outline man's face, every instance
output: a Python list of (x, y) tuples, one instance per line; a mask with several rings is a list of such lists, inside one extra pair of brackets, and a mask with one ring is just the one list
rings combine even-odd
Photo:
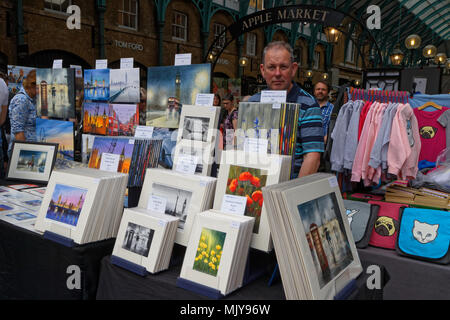
[(270, 49), (266, 52), (265, 59), (260, 67), (261, 73), (267, 84), (270, 90), (285, 90), (289, 91), (292, 86), (292, 81), (298, 68), (298, 64), (296, 62), (292, 63), (289, 52), (285, 48), (281, 47), (277, 47)]
[(322, 83), (318, 82), (314, 88), (314, 94), (315, 98), (319, 101), (323, 101), (328, 99), (328, 90), (326, 85)]

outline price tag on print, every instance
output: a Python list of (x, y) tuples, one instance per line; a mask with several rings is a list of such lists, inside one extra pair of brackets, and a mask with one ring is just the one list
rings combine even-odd
[(100, 165), (100, 170), (112, 172), (117, 172), (119, 164), (120, 159), (120, 155), (118, 154), (102, 153), (102, 157)]
[(261, 95), (260, 102), (263, 103), (284, 103), (286, 102), (287, 92), (286, 90), (263, 90), (261, 91)]
[(178, 156), (178, 158), (176, 166), (176, 171), (181, 173), (190, 174), (195, 174), (196, 169), (198, 162), (198, 158), (199, 157), (186, 154), (182, 154)]
[(121, 58), (120, 63), (120, 69), (133, 69), (134, 65), (134, 58)]
[(59, 60), (54, 60), (53, 63), (53, 69), (62, 69), (63, 67), (63, 60), (61, 59), (57, 59)]
[(148, 126), (137, 126), (135, 132), (135, 136), (133, 137), (138, 138), (151, 139), (153, 136), (154, 127)]
[(330, 187), (333, 188), (338, 186), (338, 182), (336, 178), (337, 177), (332, 177), (328, 179)]
[(100, 59), (96, 60), (96, 69), (107, 69), (108, 67), (107, 68), (108, 60), (106, 59)]
[(199, 93), (198, 95), (197, 93), (195, 105), (204, 106), (213, 106), (214, 100), (214, 94), (205, 94)]
[(148, 202), (147, 207), (148, 210), (160, 213), (165, 213), (167, 203), (167, 199), (166, 198), (155, 195), (150, 195)]
[(174, 65), (176, 66), (187, 65), (191, 65), (192, 53), (186, 53), (184, 54), (176, 54), (175, 56), (175, 60)]
[(161, 227), (165, 227), (167, 223), (167, 222), (163, 220), (159, 220), (158, 223)]
[(268, 142), (268, 140), (266, 139), (250, 138), (246, 138), (244, 142), (244, 150), (245, 152), (254, 153), (258, 153), (267, 154)]
[(247, 202), (247, 198), (246, 197), (231, 195), (224, 195), (222, 202), (221, 208), (221, 212), (233, 214), (244, 215), (246, 207)]

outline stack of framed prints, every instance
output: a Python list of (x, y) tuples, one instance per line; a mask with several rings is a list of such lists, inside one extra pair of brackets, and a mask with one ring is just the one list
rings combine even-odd
[(44, 116), (61, 119), (75, 118), (75, 69), (46, 69), (38, 68), (36, 71), (36, 84), (37, 88), (36, 95), (36, 104), (37, 114), (39, 117)]
[(48, 119), (36, 118), (36, 133), (38, 142), (47, 143), (58, 143), (58, 151), (57, 158), (60, 159), (74, 160), (74, 123), (70, 121), (65, 121)]
[(171, 170), (163, 169), (147, 169), (146, 175), (139, 200), (138, 207), (148, 209), (152, 211), (166, 214), (179, 218), (179, 222), (175, 242), (186, 247), (191, 231), (193, 222), (197, 213), (207, 210), (212, 208), (213, 198), (217, 179), (212, 177), (206, 177), (179, 173)]
[(249, 151), (264, 152), (264, 150), (258, 150), (258, 148), (265, 148), (267, 143), (267, 153), (287, 155), (294, 156), (300, 108), (300, 104), (286, 103), (267, 103), (241, 102), (239, 105), (239, 110), (236, 137), (236, 149)]
[(282, 155), (249, 153), (242, 151), (229, 150), (222, 153), (216, 191), (214, 199), (214, 209), (225, 213), (237, 214), (248, 216), (255, 218), (251, 247), (266, 252), (271, 251), (273, 248), (268, 220), (268, 213), (263, 199), (262, 188), (266, 186), (289, 180), (289, 172), (291, 161), (291, 157)]
[(58, 143), (46, 143), (14, 141), (12, 149), (11, 159), (8, 164), (7, 179), (18, 180), (25, 180), (29, 182), (47, 182), (53, 169), (58, 151)]
[(213, 154), (216, 138), (220, 112), (220, 108), (216, 107), (211, 107), (188, 105), (184, 105), (182, 109), (177, 139), (177, 143), (175, 149), (173, 170), (194, 174), (206, 175), (210, 175), (213, 158)]
[(263, 193), (267, 210), (272, 213), (268, 217), (278, 263), (285, 293), (287, 299), (321, 299), (333, 299), (354, 279), (358, 277), (362, 269), (348, 220), (338, 184), (335, 176), (323, 173), (315, 174), (275, 185), (263, 187)]
[[(184, 280), (207, 287), (209, 291), (215, 292), (224, 296), (241, 287), (243, 282), (244, 273), (248, 255), (250, 242), (254, 221), (253, 217), (242, 216), (231, 214), (223, 214), (219, 212), (210, 210), (197, 214), (186, 251), (180, 275), (182, 281), (178, 280), (177, 284), (189, 289), (189, 287)], [(206, 291), (204, 295), (209, 295)]]
[(140, 208), (134, 208), (132, 209), (125, 209), (123, 215), (112, 255), (121, 258), (134, 264), (145, 268), (148, 273), (157, 273), (162, 271), (168, 269), (174, 243), (179, 218), (168, 215), (154, 212)]
[(82, 244), (116, 237), (122, 215), (125, 192), (128, 176), (120, 173), (103, 171), (86, 168), (75, 168), (64, 170), (54, 170), (50, 178), (39, 212), (35, 227), (39, 232), (50, 232), (71, 240), (75, 243)]

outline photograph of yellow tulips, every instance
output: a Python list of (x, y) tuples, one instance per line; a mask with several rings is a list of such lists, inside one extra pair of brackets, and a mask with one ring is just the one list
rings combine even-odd
[(193, 267), (194, 270), (208, 274), (216, 277), (219, 267), (220, 261), (221, 261), (222, 251), (226, 236), (226, 233), (214, 230), (203, 228), (201, 234)]

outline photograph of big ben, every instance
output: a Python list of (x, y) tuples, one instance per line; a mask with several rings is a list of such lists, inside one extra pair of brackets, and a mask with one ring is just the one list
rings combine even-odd
[(75, 69), (36, 69), (36, 83), (37, 87), (36, 98), (36, 106), (38, 116), (46, 116), (60, 119), (75, 118)]
[(195, 65), (173, 66), (152, 67), (148, 68), (147, 91), (147, 105), (146, 126), (170, 128), (178, 128), (182, 104), (194, 105), (198, 93), (210, 93), (211, 69), (211, 64), (197, 64)]
[(314, 200), (298, 205), (298, 209), (303, 225), (317, 275), (320, 289), (333, 279), (353, 261), (353, 256), (340, 213), (337, 199), (334, 193), (330, 193)]
[(85, 102), (83, 105), (83, 133), (89, 133), (93, 134), (106, 135), (108, 134), (109, 122), (111, 116), (111, 112), (109, 104), (105, 103), (93, 103)]

